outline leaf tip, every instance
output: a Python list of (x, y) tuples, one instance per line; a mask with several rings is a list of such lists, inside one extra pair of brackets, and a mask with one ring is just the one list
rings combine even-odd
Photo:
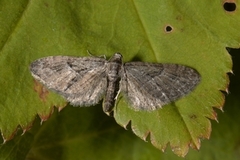
[(45, 121), (47, 121), (53, 113), (54, 111), (54, 107), (51, 107), (50, 112), (47, 114), (38, 114), (38, 116), (39, 116), (41, 120), (41, 124)]
[(1, 144), (4, 144), (8, 141), (12, 139), (13, 139), (17, 132), (19, 128), (20, 127), (16, 127), (16, 129), (12, 132), (11, 133), (11, 134), (7, 136), (3, 134), (3, 131), (1, 131), (2, 139), (3, 139), (3, 143)]
[(189, 147), (184, 148), (184, 149), (179, 147), (175, 147), (171, 146), (171, 148), (172, 152), (181, 157), (185, 157), (188, 152), (189, 148)]
[(25, 126), (21, 126), (22, 130), (22, 134), (20, 135), (24, 135), (26, 132), (27, 131), (31, 129), (33, 125), (34, 120), (31, 121), (33, 122), (31, 122)]

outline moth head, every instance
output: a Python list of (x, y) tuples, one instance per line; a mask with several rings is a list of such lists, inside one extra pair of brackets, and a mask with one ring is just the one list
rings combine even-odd
[(116, 53), (111, 57), (109, 61), (112, 62), (122, 62), (122, 55), (121, 54), (117, 52), (118, 53)]

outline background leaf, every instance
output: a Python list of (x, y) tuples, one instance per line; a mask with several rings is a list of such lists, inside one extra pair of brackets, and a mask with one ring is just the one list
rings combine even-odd
[[(133, 129), (134, 133), (143, 139), (150, 141), (159, 149), (165, 149), (168, 142), (175, 153), (183, 157), (187, 152), (189, 147), (200, 148), (200, 138), (209, 138), (211, 129), (210, 119), (216, 119), (216, 114), (212, 107), (221, 108), (224, 101), (224, 95), (218, 90), (226, 90), (228, 79), (226, 73), (230, 71), (232, 65), (230, 57), (224, 47), (239, 47), (239, 11), (227, 12), (222, 1), (211, 2), (211, 10), (207, 9), (209, 2), (199, 1), (194, 2), (158, 1), (145, 2), (141, 1), (111, 1), (107, 0), (101, 1), (43, 1), (9, 1), (1, 0), (0, 29), (1, 46), (0, 61), (0, 84), (1, 88), (0, 97), (0, 127), (3, 137), (3, 141), (11, 139), (15, 133), (21, 134), (17, 128), (21, 128), (25, 131), (30, 128), (37, 113), (43, 121), (48, 119), (53, 110), (53, 106), (64, 107), (66, 103), (61, 97), (46, 90), (33, 81), (28, 68), (29, 64), (35, 59), (52, 55), (68, 55), (87, 56), (87, 49), (94, 55), (104, 55), (108, 57), (117, 51), (122, 53), (125, 61), (138, 60), (149, 62), (166, 62), (183, 64), (195, 68), (202, 76), (202, 83), (188, 96), (153, 113), (133, 112), (122, 99), (116, 108), (114, 117), (120, 125), (127, 126), (130, 121), (129, 129)], [(76, 123), (67, 123), (70, 117), (75, 122), (76, 118), (66, 111), (66, 115), (61, 120), (64, 125), (58, 128), (57, 136), (51, 128), (60, 122), (56, 115), (51, 122), (34, 132), (25, 134), (26, 139), (19, 137), (7, 143), (12, 147), (11, 143), (21, 146), (22, 141), (33, 146), (20, 147), (20, 152), (14, 152), (10, 155), (6, 155), (8, 144), (1, 149), (2, 155), (10, 157), (19, 154), (25, 155), (27, 149), (30, 148), (28, 156), (36, 159), (56, 157), (70, 158), (68, 153), (77, 153), (80, 143), (75, 143), (77, 149), (73, 151), (72, 142), (70, 147), (66, 144), (71, 134), (85, 131), (86, 135), (99, 131), (90, 132), (90, 128), (98, 126), (94, 122), (104, 117), (109, 120), (101, 111), (101, 107), (96, 107), (89, 108), (72, 108), (72, 110), (87, 110), (89, 114), (81, 113), (78, 117), (83, 125)], [(110, 155), (107, 151), (112, 150), (117, 151), (110, 154), (124, 154), (130, 148), (135, 157), (144, 150), (147, 156), (160, 154), (158, 150), (153, 150), (149, 144), (149, 150), (145, 148), (145, 143), (132, 137), (132, 133), (127, 133), (119, 128), (125, 134), (131, 134), (131, 138), (120, 136), (118, 131), (114, 130), (106, 141), (109, 145), (98, 139), (100, 144), (105, 144), (95, 148), (95, 139), (84, 142), (83, 148), (103, 155), (103, 159)], [(102, 121), (104, 127), (99, 130), (107, 130), (102, 133), (108, 133), (111, 128), (106, 121)], [(125, 144), (130, 138), (132, 142), (129, 148), (119, 148), (120, 144)], [(80, 132), (71, 131), (63, 126), (68, 127), (72, 126)], [(45, 145), (52, 141), (56, 143), (49, 147)], [(63, 137), (59, 132), (67, 131)], [(57, 151), (45, 150), (52, 147)], [(49, 136), (44, 141), (47, 132)], [(43, 146), (43, 148), (34, 148), (37, 146)], [(147, 138), (149, 131), (152, 135)], [(97, 118), (99, 113), (103, 114)], [(95, 156), (91, 154), (86, 156)], [(111, 147), (115, 144), (115, 148)]]

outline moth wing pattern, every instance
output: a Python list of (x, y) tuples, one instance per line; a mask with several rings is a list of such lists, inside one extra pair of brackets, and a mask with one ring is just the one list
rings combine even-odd
[(131, 106), (136, 110), (150, 110), (148, 111), (154, 110), (160, 108), (164, 105), (174, 101), (184, 96), (193, 90), (200, 81), (200, 76), (198, 72), (191, 68), (182, 65), (174, 64), (159, 64), (139, 62), (130, 62), (124, 64), (123, 77), (121, 81), (121, 90), (124, 94), (125, 98), (129, 101)]
[(45, 85), (49, 89), (54, 91), (58, 93), (67, 99), (71, 104), (75, 105), (86, 106), (90, 106), (98, 103), (103, 97), (106, 92), (107, 84), (107, 78), (105, 70), (107, 61), (103, 58), (93, 57), (83, 57), (57, 56), (52, 56), (48, 57), (42, 58), (35, 61), (31, 64), (30, 69), (33, 77)]

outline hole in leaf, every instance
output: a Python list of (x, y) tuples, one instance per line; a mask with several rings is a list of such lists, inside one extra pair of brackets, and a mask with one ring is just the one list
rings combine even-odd
[(168, 24), (165, 28), (165, 31), (169, 33), (170, 32), (174, 29), (170, 26)]
[(224, 9), (228, 12), (232, 12), (236, 10), (236, 4), (233, 2), (225, 2), (223, 5)]

